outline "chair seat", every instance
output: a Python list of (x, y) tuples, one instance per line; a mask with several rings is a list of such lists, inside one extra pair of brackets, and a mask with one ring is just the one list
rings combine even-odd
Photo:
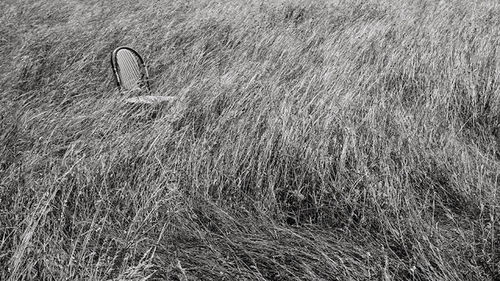
[(153, 105), (158, 104), (163, 104), (174, 103), (177, 99), (177, 97), (173, 96), (158, 96), (146, 95), (144, 96), (138, 96), (129, 98), (125, 100), (126, 103), (133, 104), (149, 104)]

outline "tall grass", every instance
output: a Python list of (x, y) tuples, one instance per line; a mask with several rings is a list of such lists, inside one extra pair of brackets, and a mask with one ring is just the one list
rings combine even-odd
[[(0, 170), (0, 280), (116, 279), (121, 280), (494, 280), (500, 279), (499, 197), (500, 157), (500, 5), (495, 1), (362, 0), (358, 1), (207, 1), (145, 1), (7, 0), (0, 3)], [(116, 92), (109, 64), (109, 53), (117, 46), (129, 45), (143, 54), (151, 72), (153, 95), (178, 95), (180, 102), (172, 107), (128, 107), (122, 102), (130, 93)]]

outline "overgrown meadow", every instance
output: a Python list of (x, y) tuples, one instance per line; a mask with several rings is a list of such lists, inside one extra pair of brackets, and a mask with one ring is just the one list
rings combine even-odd
[[(336, 1), (260, 0), (117, 0), (113, 1), (81, 0), (3, 0), (0, 4), (0, 280), (483, 280), (500, 280), (500, 201), (498, 193), (500, 173), (500, 4), (495, 0), (379, 0)], [(123, 44), (137, 49), (148, 63), (153, 95), (178, 96), (178, 103), (162, 106), (130, 106), (123, 99), (142, 93), (119, 92), (110, 69), (110, 51)]]

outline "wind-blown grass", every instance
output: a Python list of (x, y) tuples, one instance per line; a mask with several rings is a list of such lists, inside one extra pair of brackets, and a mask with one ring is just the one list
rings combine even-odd
[[(498, 179), (500, 175), (500, 5), (495, 1), (313, 1), (158, 1), (126, 1), (23, 0), (1, 2), (0, 33), (0, 280), (66, 279), (175, 280), (498, 280), (500, 276)], [(121, 45), (131, 46), (143, 54), (151, 72), (153, 94), (179, 96), (180, 103), (171, 107), (129, 107), (122, 102), (130, 93), (116, 92), (109, 64), (109, 52)]]

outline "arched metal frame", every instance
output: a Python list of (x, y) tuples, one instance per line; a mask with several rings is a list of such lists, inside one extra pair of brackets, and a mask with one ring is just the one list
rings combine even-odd
[(129, 51), (134, 54), (134, 56), (138, 59), (138, 63), (140, 63), (140, 66), (144, 73), (143, 77), (140, 79), (144, 86), (147, 90), (148, 92), (150, 91), (149, 78), (149, 74), (146, 66), (143, 59), (142, 58), (139, 54), (138, 52), (131, 48), (126, 46), (116, 48), (112, 53), (111, 56), (111, 61), (113, 72), (118, 89), (122, 89), (122, 82), (120, 76), (120, 69), (117, 60), (117, 55), (120, 50), (125, 50)]

